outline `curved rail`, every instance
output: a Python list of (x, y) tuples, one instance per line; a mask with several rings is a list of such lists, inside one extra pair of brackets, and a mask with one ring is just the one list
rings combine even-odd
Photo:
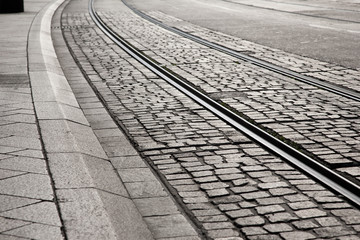
[(191, 34), (169, 26), (149, 16), (129, 5), (126, 1), (122, 0), (123, 3), (135, 13), (141, 17), (167, 30), (172, 32), (208, 47), (229, 55), (236, 58), (266, 69), (302, 82), (308, 84), (312, 85), (344, 97), (346, 97), (356, 101), (360, 101), (360, 92), (355, 91), (344, 87), (340, 86), (298, 73), (294, 71), (281, 67), (259, 59), (238, 52), (234, 50), (218, 44), (206, 40)]
[(360, 208), (360, 187), (342, 176), (311, 158), (282, 142), (258, 127), (247, 121), (194, 88), (178, 77), (152, 61), (145, 55), (133, 47), (106, 25), (94, 10), (93, 4), (95, 0), (89, 0), (89, 11), (92, 18), (98, 27), (113, 41), (132, 57), (142, 64), (157, 75), (202, 106), (259, 144), (263, 147), (267, 149), (312, 177), (323, 183), (331, 189), (339, 193), (344, 196)]
[[(359, 21), (348, 20), (339, 18), (336, 18), (323, 16), (308, 14), (301, 12), (297, 12), (282, 10), (273, 8), (258, 6), (250, 4), (235, 2), (231, 0), (222, 0), (222, 1), (238, 5), (241, 5), (254, 8), (263, 9), (273, 11), (281, 12), (291, 14), (304, 16), (308, 17), (324, 19), (337, 21), (357, 24), (360, 23)], [(331, 10), (336, 10), (348, 12), (353, 12), (357, 13), (360, 11), (347, 9), (327, 8), (319, 6), (313, 6), (301, 4), (287, 3), (282, 3), (285, 4), (291, 5), (308, 6), (322, 9)], [(277, 1), (273, 1), (271, 2), (275, 2)]]

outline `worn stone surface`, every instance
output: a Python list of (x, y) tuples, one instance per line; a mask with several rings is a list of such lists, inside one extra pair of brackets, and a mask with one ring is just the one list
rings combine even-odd
[(50, 1), (42, 0), (36, 2), (25, 0), (24, 4), (27, 9), (33, 9), (25, 14), (0, 14), (0, 27), (2, 31), (0, 38), (0, 138), (0, 145), (0, 239), (64, 239), (61, 229), (62, 225), (58, 211), (50, 175), (46, 161), (37, 122), (37, 118), (34, 106), (28, 70), (29, 65), (28, 58), (31, 54), (33, 45), (28, 45), (28, 41), (35, 32), (37, 21), (42, 18), (41, 14), (35, 15)]
[[(253, 66), (249, 64), (204, 47), (183, 38), (177, 38), (172, 34), (154, 26), (150, 26), (123, 10), (121, 17), (110, 12), (100, 13), (115, 25), (119, 33), (127, 34), (127, 40), (132, 44), (142, 50), (153, 59), (185, 78), (192, 84), (200, 88), (215, 100), (219, 100), (240, 112), (248, 118), (289, 140), (296, 143), (325, 162), (336, 167), (340, 167), (350, 163), (359, 164), (358, 154), (359, 150), (358, 140), (359, 127), (356, 121), (359, 117), (359, 103), (336, 95)], [(332, 82), (350, 88), (359, 89), (358, 82), (352, 79), (358, 79), (357, 71), (289, 54), (278, 50), (271, 49), (236, 38), (193, 25), (180, 19), (175, 19), (160, 12), (150, 12), (150, 15), (167, 23), (178, 22), (182, 23), (179, 28), (206, 39), (240, 50), (253, 52), (255, 56), (284, 67), (318, 77), (323, 80)], [(352, 177), (359, 179), (357, 167), (350, 170), (341, 171)], [(134, 26), (141, 30), (134, 31)], [(346, 73), (351, 76), (345, 78)], [(157, 31), (163, 32), (160, 36)]]
[[(168, 186), (179, 198), (183, 205), (204, 228), (206, 237), (216, 238), (271, 239), (306, 239), (331, 237), (335, 234), (320, 229), (321, 218), (333, 218), (341, 222), (342, 234), (354, 235), (356, 224), (346, 225), (340, 215), (336, 216), (331, 212), (337, 207), (325, 204), (346, 203), (272, 154), (262, 149), (246, 137), (226, 124), (143, 67), (114, 45), (92, 24), (88, 16), (71, 11), (63, 15), (64, 35), (84, 71), (88, 73), (88, 79), (103, 98), (105, 104), (141, 154), (153, 167)], [(325, 93), (316, 89), (264, 71), (259, 71), (244, 63), (234, 63), (233, 59), (168, 33), (134, 16), (120, 2), (104, 1), (113, 4), (111, 11), (105, 7), (98, 13), (127, 40), (150, 56), (209, 93), (235, 107), (260, 123), (281, 125), (272, 127), (284, 136), (296, 139), (306, 146), (312, 145), (315, 154), (331, 159), (333, 152), (322, 149), (319, 143), (328, 143), (316, 137), (319, 132), (312, 130), (318, 127), (325, 132), (335, 128), (322, 125), (323, 121), (340, 120), (335, 124), (345, 124), (345, 116), (352, 122), (347, 129), (354, 127), (354, 122), (347, 114), (358, 106), (354, 103), (340, 114), (337, 110), (345, 104), (345, 100), (333, 97), (333, 102), (324, 107)], [(142, 205), (147, 201), (143, 197), (163, 197), (161, 187), (156, 184), (141, 164), (124, 164), (111, 142), (115, 136), (102, 138), (107, 142), (117, 168), (132, 196), (139, 198)], [(154, 216), (145, 218), (156, 237), (176, 238), (180, 228), (170, 231), (168, 226), (161, 226), (170, 219)], [(314, 125), (306, 139), (300, 133), (295, 135), (291, 122), (305, 128), (301, 123), (306, 122)], [(308, 96), (315, 101), (302, 100), (304, 90), (309, 91)], [(216, 230), (210, 223), (218, 223), (224, 228)], [(357, 211), (350, 205), (346, 205), (344, 211)], [(147, 181), (148, 188), (140, 183)], [(101, 135), (108, 131), (96, 131)], [(271, 96), (279, 96), (273, 101)], [(96, 112), (90, 112), (96, 118)], [(166, 230), (160, 234), (159, 229)]]

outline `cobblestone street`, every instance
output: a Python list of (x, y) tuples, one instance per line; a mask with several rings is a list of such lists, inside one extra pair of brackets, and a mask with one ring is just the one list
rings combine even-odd
[[(359, 150), (358, 138), (360, 127), (358, 122), (360, 110), (358, 102), (347, 99), (294, 80), (224, 55), (183, 38), (179, 39), (174, 35), (128, 13), (104, 13), (104, 18), (108, 19), (109, 23), (117, 29), (119, 34), (125, 34), (127, 40), (150, 57), (186, 79), (212, 97), (245, 115), (245, 116), (280, 136), (291, 141), (322, 160), (343, 172), (359, 180), (359, 161), (358, 154)], [(284, 53), (280, 52), (276, 54), (276, 59), (283, 59), (280, 65), (286, 67), (289, 62), (298, 67), (292, 69), (301, 72), (316, 72), (320, 74), (328, 75), (326, 80), (332, 80), (339, 84), (359, 89), (356, 71), (353, 76), (348, 74), (351, 69), (346, 69), (348, 81), (344, 80), (340, 77), (329, 76), (337, 69), (342, 68), (330, 64), (302, 59), (301, 57), (288, 56)], [(237, 46), (245, 46), (247, 51), (262, 53), (254, 56), (269, 60), (266, 55), (277, 50), (262, 49), (258, 46), (252, 46), (253, 50), (236, 38)], [(202, 38), (213, 40), (212, 35), (208, 32), (203, 31)], [(226, 42), (226, 38), (222, 40), (219, 35), (217, 42)], [(168, 44), (168, 39), (173, 39), (174, 45)], [(171, 19), (177, 23), (182, 21)], [(134, 30), (136, 25), (138, 30)]]
[[(34, 239), (57, 239), (198, 240), (202, 239), (223, 240), (300, 240), (313, 239), (360, 240), (360, 212), (358, 202), (350, 200), (330, 183), (323, 183), (315, 178), (313, 172), (305, 172), (285, 157), (245, 131), (239, 130), (196, 100), (167, 80), (151, 68), (147, 68), (107, 36), (95, 20), (97, 16), (122, 39), (163, 69), (184, 81), (190, 86), (273, 137), (329, 168), (353, 184), (360, 184), (360, 102), (303, 82), (211, 48), (167, 30), (139, 16), (121, 0), (86, 0), (25, 0), (25, 13), (0, 14), (0, 25), (4, 32), (0, 40), (0, 240)], [(196, 24), (154, 8), (158, 3), (154, 0), (154, 7), (142, 12), (171, 27), (258, 59), (359, 93), (360, 85), (360, 70), (295, 54), (263, 45)], [(194, 4), (213, 4), (218, 1), (220, 10), (229, 11), (222, 2), (244, 5), (243, 1), (197, 0)], [(298, 3), (294, 0), (288, 4), (307, 9), (309, 3)], [(357, 3), (345, 2), (342, 11), (349, 6)], [(281, 2), (276, 2), (282, 12), (286, 12)], [(326, 8), (321, 0), (315, 8)], [(129, 0), (130, 6), (136, 6), (136, 0)], [(93, 6), (97, 15), (90, 13)], [(263, 2), (254, 0), (254, 6)]]
[[(100, 94), (111, 113), (136, 146), (139, 152), (157, 172), (206, 237), (212, 238), (251, 239), (307, 239), (336, 237), (340, 239), (357, 239), (360, 212), (334, 194), (271, 154), (262, 149), (246, 137), (229, 126), (140, 65), (107, 39), (91, 22), (89, 16), (79, 13), (68, 13), (64, 12), (63, 19), (65, 37), (84, 71), (90, 71), (89, 80)], [(355, 120), (358, 116), (358, 103), (342, 99), (335, 95), (331, 96), (320, 90), (267, 71), (260, 71), (251, 66), (176, 36), (148, 23), (131, 13), (117, 1), (112, 5), (112, 12), (103, 11), (100, 15), (128, 41), (154, 59), (219, 100), (235, 108), (257, 122), (302, 145), (309, 151), (325, 159), (329, 164), (357, 161), (356, 156), (351, 160), (351, 152), (358, 152), (356, 141), (346, 142), (349, 138), (356, 136), (359, 127)], [(342, 149), (337, 142), (335, 148), (327, 148), (325, 138), (329, 135), (333, 144), (335, 138), (344, 143)], [(125, 183), (128, 175), (139, 173), (135, 170), (119, 171)], [(325, 127), (318, 133), (310, 131), (319, 125)], [(309, 96), (303, 94), (304, 88), (309, 92)], [(348, 216), (347, 212), (353, 212), (354, 216)], [(306, 67), (314, 69), (316, 64)], [(330, 127), (323, 125), (327, 121)], [(119, 10), (114, 11), (115, 4)]]

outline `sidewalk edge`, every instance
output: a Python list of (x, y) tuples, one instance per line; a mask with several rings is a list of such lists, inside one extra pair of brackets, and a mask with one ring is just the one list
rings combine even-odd
[[(67, 239), (149, 239), (151, 234), (121, 181), (85, 117), (63, 72), (56, 55), (51, 36), (51, 21), (56, 11), (65, 0), (55, 0), (43, 8), (35, 18), (29, 33), (28, 51), (29, 73), (34, 104), (46, 156), (49, 164), (49, 168), (58, 201), (59, 208)], [(120, 212), (115, 220), (113, 212)], [(133, 218), (130, 222), (129, 217)]]

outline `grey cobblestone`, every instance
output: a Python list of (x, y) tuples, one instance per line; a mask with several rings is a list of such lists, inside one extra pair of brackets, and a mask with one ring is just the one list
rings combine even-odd
[[(268, 71), (257, 69), (245, 63), (220, 54), (215, 55), (213, 50), (201, 47), (194, 43), (190, 43), (187, 39), (179, 38), (176, 45), (164, 45), (165, 39), (159, 40), (159, 36), (155, 34), (153, 28), (143, 28), (147, 24), (142, 21), (133, 19), (132, 23), (136, 22), (138, 28), (146, 32), (147, 39), (141, 39), (144, 35), (133, 33), (136, 37), (135, 43), (145, 49), (157, 49), (145, 52), (172, 70), (188, 79), (194, 84), (200, 87), (214, 98), (220, 100), (244, 114), (258, 123), (292, 141), (297, 143), (324, 161), (335, 166), (348, 163), (359, 163), (358, 156), (359, 148), (353, 140), (358, 135), (359, 127), (355, 120), (359, 117), (359, 105), (355, 102), (330, 94), (322, 90), (296, 82), (281, 76), (272, 75)], [(274, 50), (202, 28), (192, 26), (190, 28), (200, 30), (191, 34), (199, 34), (205, 38), (209, 38), (216, 41), (226, 45), (228, 40), (238, 43), (235, 48), (242, 46), (249, 51), (254, 52), (256, 56), (300, 72), (319, 72), (319, 76), (326, 72), (331, 72), (330, 77), (319, 77), (330, 82), (335, 77), (335, 81), (348, 87), (353, 87), (350, 80), (344, 82), (344, 71), (352, 76), (351, 79), (357, 78), (357, 71), (350, 70), (324, 63)], [(128, 29), (130, 25), (117, 21), (115, 16), (111, 13), (103, 13), (104, 17), (117, 24), (117, 28)], [(356, 179), (360, 179), (356, 171), (343, 171)], [(174, 39), (173, 34), (160, 30), (167, 39)], [(311, 148), (313, 144), (318, 144), (322, 147), (316, 149)], [(164, 17), (163, 13), (156, 13), (156, 17)], [(150, 43), (149, 38), (157, 39)], [(265, 53), (271, 53), (271, 58)], [(277, 62), (276, 58), (284, 60)], [(258, 151), (257, 156), (262, 154)], [(336, 71), (339, 77), (335, 76)], [(232, 152), (228, 150), (224, 152)]]
[(310, 76), (313, 76), (326, 81), (333, 81), (334, 83), (342, 85), (355, 90), (359, 90), (359, 85), (358, 70), (351, 69), (347, 69), (343, 67), (297, 55), (288, 53), (277, 49), (274, 49), (244, 40), (240, 38), (232, 36), (191, 24), (175, 17), (172, 22), (167, 20), (169, 16), (161, 12), (156, 11), (146, 12), (153, 17), (168, 24), (177, 23), (176, 27), (184, 31), (219, 44), (241, 52), (242, 51), (247, 53), (251, 56), (267, 61), (276, 65), (284, 67), (300, 73), (305, 73)]
[[(333, 236), (334, 232), (314, 231), (322, 226), (315, 220), (327, 217), (337, 219), (341, 224), (341, 234), (354, 235), (356, 223), (346, 224), (341, 212), (333, 212), (336, 208), (324, 208), (324, 204), (345, 203), (327, 190), (305, 191), (304, 195), (298, 187), (309, 185), (319, 187), (296, 170), (257, 146), (239, 132), (235, 131), (160, 79), (147, 71), (143, 71), (141, 66), (131, 60), (122, 50), (106, 42), (103, 35), (88, 23), (90, 17), (74, 13), (63, 16), (64, 24), (71, 25), (74, 18), (81, 22), (82, 28), (64, 28), (64, 35), (76, 54), (81, 51), (92, 65), (83, 65), (86, 71), (98, 73), (100, 79), (92, 82), (101, 94), (106, 89), (111, 90), (103, 97), (110, 111), (114, 115), (140, 151), (166, 181), (199, 224), (207, 226), (206, 236), (217, 239), (225, 238), (262, 239), (310, 239), (320, 237), (327, 238)], [(186, 40), (166, 35), (169, 41), (165, 43), (159, 36), (160, 30), (147, 24), (131, 15), (124, 9), (118, 12), (103, 12), (99, 14), (111, 25), (117, 24), (119, 18), (128, 20), (132, 19), (136, 24), (130, 32), (126, 26), (123, 34), (133, 44), (140, 34), (150, 39), (155, 38), (160, 44), (179, 49), (191, 49), (190, 43)], [(135, 189), (131, 194), (139, 196), (153, 194), (147, 189), (138, 189), (136, 183), (125, 183)], [(279, 224), (283, 231), (266, 234), (265, 225)], [(151, 46), (156, 48), (155, 41), (137, 42), (137, 47), (144, 50)], [(287, 90), (282, 94), (286, 95), (299, 87), (291, 81), (284, 86)], [(229, 71), (223, 66), (214, 64), (214, 74)], [(225, 226), (221, 229), (211, 229), (216, 225), (207, 223), (220, 223)], [(359, 211), (349, 205), (343, 212)], [(299, 202), (305, 202), (309, 208), (299, 208)], [(186, 51), (179, 50), (174, 56), (178, 58)], [(125, 176), (131, 178), (134, 174), (127, 170)], [(280, 88), (279, 83), (275, 81), (274, 91)], [(158, 219), (150, 219), (154, 225), (158, 225)], [(204, 83), (195, 75), (194, 82)], [(209, 92), (219, 92), (209, 85)], [(292, 185), (289, 181), (305, 180)], [(154, 60), (165, 62), (159, 55)], [(242, 95), (237, 97), (242, 101), (247, 98)], [(233, 86), (236, 91), (241, 91), (238, 86)], [(142, 182), (144, 177), (135, 176)], [(255, 106), (260, 108), (264, 105), (260, 103)], [(124, 23), (119, 23), (118, 27), (123, 27)], [(254, 94), (254, 98), (260, 98), (258, 94)], [(210, 191), (220, 191), (219, 195)], [(311, 88), (316, 96), (318, 92)], [(313, 213), (307, 209), (316, 209)], [(168, 235), (159, 237), (177, 237)], [(270, 79), (259, 79), (264, 82)], [(246, 71), (253, 72), (246, 67)], [(79, 61), (82, 66), (84, 61)]]

